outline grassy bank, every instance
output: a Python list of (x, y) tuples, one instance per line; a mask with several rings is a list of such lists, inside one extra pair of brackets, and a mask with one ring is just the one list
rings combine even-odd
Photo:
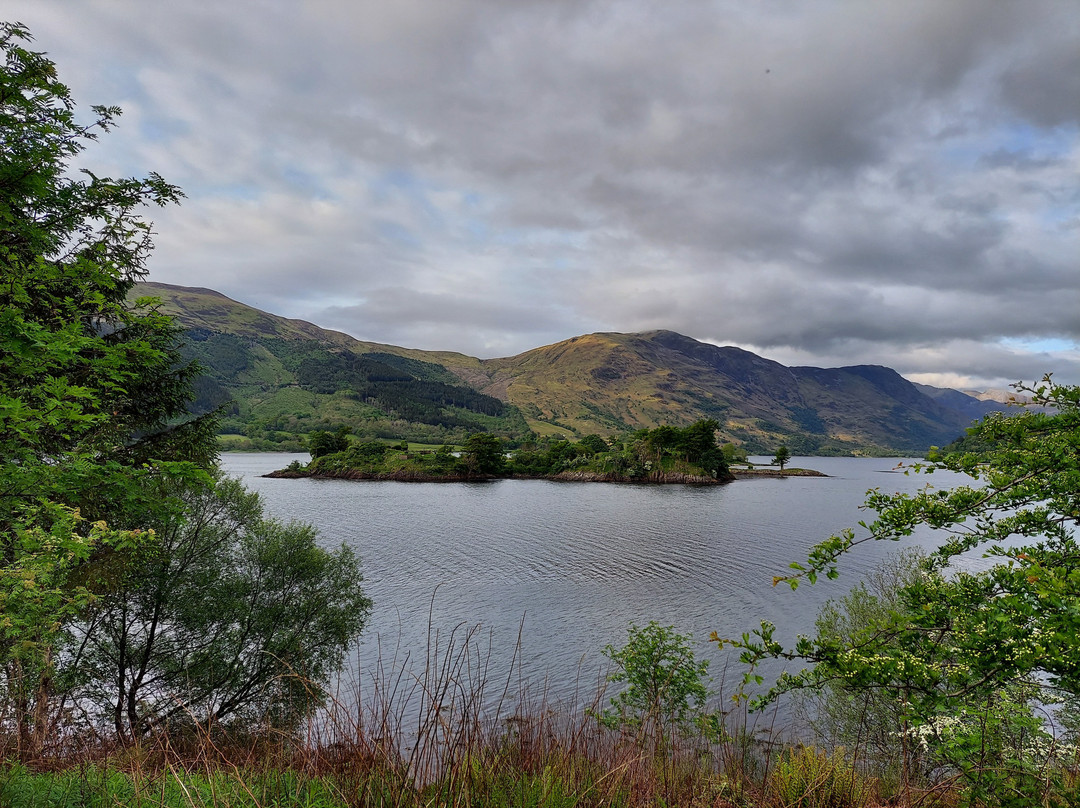
[[(612, 692), (601, 683), (594, 696), (571, 708), (547, 703), (541, 694), (514, 690), (515, 674), (497, 676), (486, 668), (486, 656), (469, 635), (442, 650), (432, 649), (422, 670), (414, 674), (377, 663), (360, 688), (293, 732), (245, 731), (189, 726), (155, 734), (134, 745), (122, 746), (84, 735), (53, 738), (43, 757), (14, 763), (14, 746), (7, 744), (8, 761), (0, 769), (0, 805), (10, 808), (165, 808), (262, 808), (292, 806), (323, 808), (466, 806), (561, 808), (572, 806), (674, 806), (730, 808), (860, 808), (874, 806), (958, 806), (967, 804), (957, 779), (945, 773), (932, 781), (906, 782), (867, 763), (866, 749), (828, 750), (789, 744), (771, 727), (751, 724), (748, 714), (728, 700), (718, 702), (728, 713), (696, 712), (692, 718), (669, 722), (646, 719), (613, 727), (600, 719)], [(1069, 769), (1033, 805), (1058, 796), (1067, 801), (1077, 779)]]
[[(417, 735), (391, 739), (366, 730), (351, 737), (294, 740), (266, 737), (239, 742), (220, 736), (196, 740), (159, 738), (143, 745), (124, 749), (85, 751), (84, 756), (7, 765), (0, 775), (0, 804), (14, 808), (97, 806), (207, 806), (224, 807), (306, 806), (313, 808), (368, 806), (707, 806), (779, 804), (770, 797), (765, 748), (747, 738), (744, 743), (709, 744), (703, 738), (683, 737), (662, 747), (652, 738), (604, 729), (590, 716), (542, 709), (529, 714), (514, 714), (492, 727), (430, 714)], [(859, 794), (867, 787), (859, 777)]]
[[(83, 756), (5, 765), (0, 772), (0, 804), (8, 808), (165, 808), (266, 808), (270, 806), (316, 808), (467, 806), (562, 808), (572, 806), (647, 806), (807, 808), (857, 808), (875, 806), (956, 806), (969, 804), (953, 780), (904, 788), (861, 770), (858, 750), (826, 752), (809, 747), (782, 747), (766, 735), (731, 735), (721, 743), (689, 735), (661, 745), (652, 737), (603, 729), (589, 716), (543, 710), (510, 716), (495, 726), (485, 727), (432, 716), (418, 735), (391, 739), (369, 730), (335, 741), (265, 737), (243, 741), (205, 736), (200, 740), (159, 738), (134, 748), (87, 750)], [(1076, 804), (1052, 801), (1048, 798), (1018, 804)]]

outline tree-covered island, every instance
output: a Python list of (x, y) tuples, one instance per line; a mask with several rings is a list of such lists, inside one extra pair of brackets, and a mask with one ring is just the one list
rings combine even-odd
[(719, 484), (733, 480), (724, 451), (715, 441), (719, 422), (705, 418), (686, 427), (663, 426), (640, 430), (609, 441), (598, 435), (587, 435), (579, 441), (554, 440), (528, 442), (510, 451), (498, 437), (485, 433), (472, 434), (458, 449), (447, 444), (435, 449), (411, 449), (407, 443), (396, 444), (371, 441), (351, 441), (346, 429), (312, 434), (309, 444), (313, 460), (306, 465), (296, 462), (268, 477), (327, 477), (353, 479), (386, 479), (416, 481), (461, 481), (498, 478), (549, 479), (575, 481)]

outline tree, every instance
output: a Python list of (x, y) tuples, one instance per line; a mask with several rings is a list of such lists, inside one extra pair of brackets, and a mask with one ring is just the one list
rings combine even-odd
[(577, 444), (589, 450), (593, 454), (605, 452), (610, 450), (609, 446), (602, 436), (594, 434), (590, 434), (583, 437)]
[[(850, 686), (845, 680), (837, 678), (824, 682), (820, 688), (801, 690), (796, 693), (797, 702), (817, 737), (831, 748), (859, 749), (861, 759), (876, 767), (881, 775), (895, 783), (898, 773), (909, 777), (927, 771), (929, 762), (920, 745), (908, 736), (903, 703), (884, 689), (868, 689)], [(847, 594), (824, 604), (815, 622), (816, 636), (839, 644), (856, 645), (863, 636), (889, 629), (893, 616), (902, 606), (901, 596), (904, 588), (917, 583), (924, 574), (925, 553), (916, 548), (907, 548), (885, 560)]]
[(720, 427), (719, 423), (714, 419), (702, 419), (681, 430), (678, 442), (678, 447), (687, 462), (699, 464), (706, 455), (717, 448), (715, 434)]
[(676, 632), (672, 626), (664, 627), (651, 620), (645, 627), (630, 624), (626, 645), (619, 649), (609, 644), (602, 653), (617, 666), (608, 680), (615, 683), (625, 683), (626, 687), (611, 700), (611, 706), (598, 716), (604, 724), (613, 728), (628, 726), (654, 736), (661, 744), (669, 731), (688, 726), (694, 713), (703, 707), (709, 695), (706, 683), (708, 660), (697, 661), (691, 645), (691, 637)]
[(178, 328), (147, 301), (130, 304), (126, 296), (145, 273), (145, 261), (152, 247), (150, 223), (139, 217), (143, 205), (176, 203), (182, 194), (154, 173), (147, 178), (114, 180), (73, 172), (72, 159), (120, 114), (117, 108), (93, 107), (95, 120), (86, 126), (76, 121), (73, 102), (48, 58), (23, 47), (31, 35), (17, 23), (0, 25), (0, 339), (0, 631), (0, 669), (23, 750), (39, 748), (49, 729), (45, 721), (60, 627), (92, 601), (100, 581), (93, 570), (106, 567), (112, 556), (129, 553), (147, 538), (134, 516), (157, 507), (143, 482), (152, 477), (193, 477), (216, 458), (212, 418), (186, 419), (185, 407), (197, 368), (183, 362), (177, 350)]
[(492, 475), (501, 473), (505, 467), (505, 460), (502, 442), (499, 438), (488, 433), (474, 433), (467, 438), (462, 447), (463, 459), (466, 471), (469, 475)]
[(120, 114), (115, 108), (94, 107), (96, 121), (85, 127), (76, 122), (71, 99), (48, 59), (21, 46), (30, 36), (21, 25), (0, 25), (0, 346), (0, 699), (0, 737), (16, 737), (22, 755), (34, 755), (77, 714), (89, 714), (95, 730), (108, 718), (124, 740), (181, 717), (219, 722), (232, 716), (286, 728), (320, 701), (319, 682), (340, 664), (345, 645), (361, 628), (371, 605), (361, 591), (357, 560), (346, 549), (331, 553), (316, 546), (313, 528), (263, 519), (257, 497), (212, 476), (216, 458), (215, 417), (190, 418), (185, 409), (198, 368), (184, 361), (178, 349), (179, 327), (146, 299), (129, 303), (128, 294), (146, 273), (151, 225), (138, 216), (142, 205), (175, 203), (181, 193), (160, 178), (112, 180), (72, 173), (71, 160)]
[(729, 476), (728, 466), (722, 450), (716, 445), (715, 434), (721, 425), (714, 419), (702, 419), (684, 428), (662, 425), (653, 429), (642, 429), (633, 434), (632, 452), (638, 464), (649, 470), (650, 475), (657, 478), (661, 477), (666, 466), (670, 467), (670, 462), (665, 465), (665, 457), (681, 460), (688, 464), (700, 467), (705, 473), (719, 480)]
[(219, 724), (233, 717), (251, 724), (289, 728), (323, 701), (322, 682), (340, 666), (345, 650), (365, 624), (371, 603), (362, 590), (358, 560), (346, 547), (332, 553), (317, 546), (314, 528), (299, 523), (284, 524), (263, 516), (260, 498), (233, 480), (220, 480), (214, 485), (183, 486), (181, 491), (161, 491), (176, 507), (155, 524), (156, 546), (123, 571), (119, 585), (96, 601), (70, 629), (63, 670), (73, 700), (113, 725), (119, 738), (134, 740), (155, 727), (195, 720)]
[(715, 434), (720, 427), (719, 422), (714, 419), (702, 419), (683, 429), (680, 447), (687, 462), (698, 465), (711, 476), (718, 479), (729, 475), (728, 463), (723, 451), (717, 446)]
[(352, 430), (346, 426), (342, 426), (333, 432), (322, 430), (315, 430), (308, 435), (308, 445), (310, 454), (313, 459), (343, 451), (348, 448), (349, 444), (347, 436)]
[[(1024, 792), (1045, 777), (1061, 750), (1032, 717), (1031, 703), (1076, 698), (1080, 687), (1080, 659), (1075, 638), (1080, 635), (1080, 551), (1074, 531), (1080, 520), (1080, 388), (1055, 385), (1048, 376), (1038, 387), (1017, 386), (1048, 412), (1027, 409), (1016, 415), (990, 414), (969, 431), (981, 446), (991, 447), (981, 452), (932, 453), (929, 463), (911, 470), (924, 473), (947, 471), (967, 476), (973, 483), (903, 495), (871, 491), (865, 504), (877, 517), (815, 545), (806, 562), (793, 564), (794, 574), (776, 579), (796, 587), (800, 581), (837, 576), (839, 560), (858, 545), (870, 541), (900, 541), (921, 527), (940, 531), (941, 543), (928, 559), (927, 574), (901, 588), (888, 622), (843, 639), (826, 633), (800, 639), (791, 650), (775, 640), (769, 623), (733, 642), (751, 666), (772, 656), (810, 664), (802, 673), (784, 674), (757, 705), (792, 689), (820, 687), (835, 680), (862, 692), (886, 692), (901, 704), (911, 737), (926, 745), (967, 783), (973, 797), (992, 802), (1011, 793)], [(973, 571), (961, 562), (961, 555), (981, 550), (990, 567)], [(1009, 738), (1036, 739), (1041, 743), (1016, 746)]]
[(654, 465), (654, 473), (660, 474), (663, 455), (678, 446), (682, 438), (681, 429), (668, 425), (662, 425), (650, 430), (643, 430), (643, 443), (649, 459)]
[(791, 455), (790, 451), (786, 445), (781, 444), (778, 448), (772, 462), (775, 465), (779, 465), (781, 471), (783, 471), (785, 465), (790, 459)]

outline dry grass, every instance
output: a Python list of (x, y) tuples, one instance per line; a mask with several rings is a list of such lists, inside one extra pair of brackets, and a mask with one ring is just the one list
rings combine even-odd
[[(593, 716), (607, 697), (602, 682), (585, 685), (575, 705), (550, 704), (544, 694), (519, 686), (514, 670), (496, 675), (476, 629), (459, 628), (443, 638), (434, 634), (417, 673), (405, 662), (380, 660), (350, 687), (341, 687), (326, 709), (291, 731), (228, 727), (190, 727), (156, 735), (122, 748), (91, 732), (55, 736), (44, 757), (0, 768), (0, 804), (6, 808), (72, 808), (118, 806), (141, 808), (268, 808), (273, 805), (330, 808), (450, 806), (528, 806), (558, 808), (565, 806), (767, 808), (868, 808), (882, 803), (876, 779), (854, 766), (859, 757), (788, 746), (771, 730), (751, 733), (746, 713), (727, 714), (720, 732), (670, 733), (670, 743), (603, 727)], [(960, 805), (956, 784), (945, 780), (935, 788), (887, 794), (890, 806)]]

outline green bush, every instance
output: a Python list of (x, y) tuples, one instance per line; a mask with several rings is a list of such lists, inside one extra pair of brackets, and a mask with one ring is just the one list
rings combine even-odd
[[(930, 463), (913, 467), (917, 473), (950, 473), (946, 487), (923, 486), (913, 493), (868, 492), (865, 506), (876, 515), (813, 546), (804, 562), (790, 565), (794, 572), (774, 579), (795, 586), (838, 576), (841, 558), (866, 542), (903, 541), (922, 530), (936, 531), (937, 548), (927, 556), (924, 573), (898, 586), (894, 603), (880, 612), (885, 617), (857, 629), (799, 638), (792, 649), (775, 639), (776, 626), (769, 622), (735, 640), (713, 639), (741, 650), (740, 659), (750, 665), (743, 682), (761, 683), (755, 665), (777, 658), (790, 665), (770, 691), (751, 700), (752, 708), (763, 707), (786, 692), (843, 684), (852, 697), (852, 705), (893, 702), (892, 712), (903, 721), (904, 737), (929, 763), (928, 772), (943, 783), (956, 776), (972, 804), (1007, 805), (1037, 786), (1049, 795), (1055, 780), (1075, 777), (1076, 754), (1047, 722), (1042, 705), (1076, 700), (1080, 694), (1080, 672), (1075, 639), (1080, 633), (1080, 546), (1074, 529), (1080, 517), (1077, 501), (1080, 461), (1080, 387), (1056, 385), (1048, 375), (1039, 386), (1015, 386), (1031, 396), (1033, 405), (1014, 414), (992, 413), (968, 430), (982, 452), (930, 453)], [(971, 571), (966, 560), (980, 552), (989, 562)], [(808, 665), (802, 672), (792, 672), (792, 661)]]
[(172, 515), (152, 523), (153, 546), (131, 562), (68, 628), (57, 667), (58, 691), (76, 702), (95, 727), (112, 723), (118, 738), (132, 741), (160, 728), (240, 720), (241, 725), (290, 729), (324, 701), (323, 685), (341, 666), (346, 649), (363, 628), (372, 603), (363, 592), (359, 561), (348, 548), (323, 549), (313, 527), (299, 523), (283, 523), (265, 516), (260, 498), (235, 480), (219, 479), (211, 486), (157, 486), (161, 499), (175, 503)]
[(672, 626), (664, 627), (651, 620), (645, 627), (630, 624), (627, 643), (619, 650), (608, 644), (603, 653), (617, 668), (608, 678), (611, 683), (625, 683), (626, 687), (610, 701), (610, 707), (599, 714), (601, 722), (611, 728), (629, 727), (641, 729), (662, 739), (669, 730), (689, 728), (707, 700), (709, 693), (706, 683), (708, 661), (698, 662), (691, 647), (691, 637), (676, 632)]

